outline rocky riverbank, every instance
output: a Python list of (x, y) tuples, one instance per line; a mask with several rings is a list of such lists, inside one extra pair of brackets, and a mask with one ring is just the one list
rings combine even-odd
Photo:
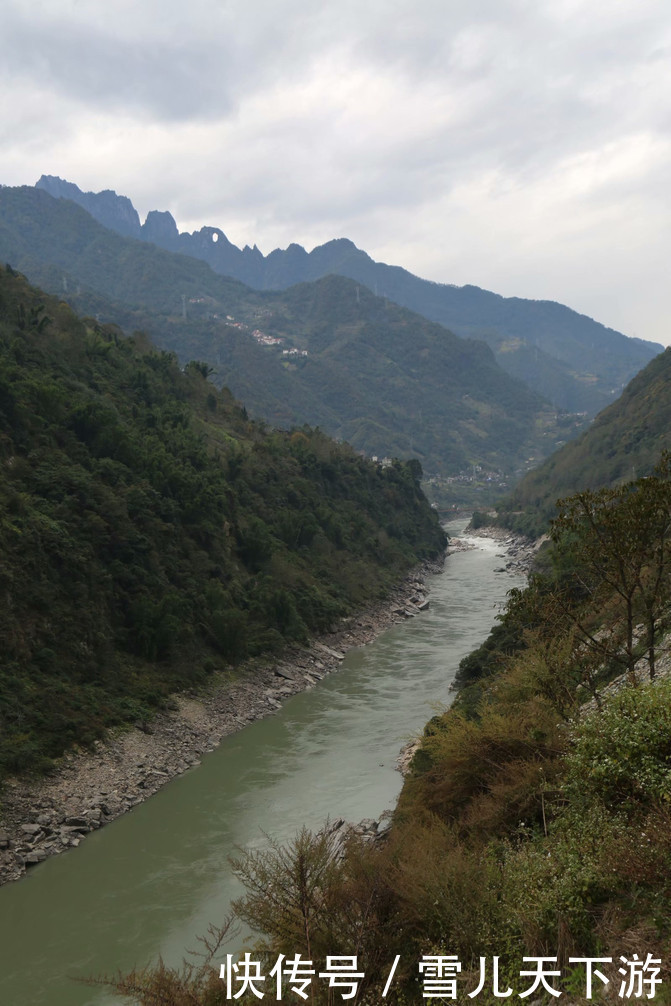
[(536, 540), (512, 532), (502, 528), (485, 526), (473, 530), (469, 525), (464, 534), (468, 536), (487, 538), (500, 542), (503, 551), (499, 554), (505, 561), (498, 572), (520, 573), (527, 575), (532, 567), (535, 555), (544, 542), (548, 540), (547, 534)]
[(224, 736), (276, 711), (287, 697), (305, 689), (338, 668), (347, 650), (366, 644), (393, 623), (420, 614), (428, 605), (425, 575), (442, 571), (443, 561), (425, 564), (405, 578), (385, 601), (368, 608), (365, 613), (342, 620), (338, 627), (305, 647), (289, 647), (279, 660), (250, 664), (227, 677), (220, 674), (206, 695), (174, 697), (174, 708), (161, 713), (148, 725), (119, 732), (89, 751), (67, 754), (55, 774), (37, 781), (9, 780), (3, 789), (0, 825), (0, 884), (20, 878), (29, 867), (63, 851), (78, 846), (85, 836), (147, 799), (171, 779), (198, 764), (204, 754), (213, 750)]

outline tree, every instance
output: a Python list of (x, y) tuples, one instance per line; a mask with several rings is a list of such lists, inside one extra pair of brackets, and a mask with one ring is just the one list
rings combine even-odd
[(228, 917), (221, 927), (209, 926), (207, 936), (197, 938), (204, 949), (190, 952), (195, 960), (185, 960), (181, 967), (169, 967), (160, 958), (157, 964), (112, 977), (104, 977), (88, 980), (87, 984), (106, 987), (138, 1006), (225, 1006), (226, 986), (221, 980), (218, 960), (222, 946), (240, 932), (234, 927), (232, 917)]
[(215, 372), (215, 368), (211, 366), (206, 362), (198, 360), (190, 360), (186, 365), (184, 369), (185, 373), (198, 373), (203, 379), (207, 379)]
[[(232, 863), (234, 871), (246, 888), (246, 895), (233, 903), (233, 915), (263, 936), (255, 951), (273, 961), (280, 954), (293, 957), (296, 953), (311, 961), (317, 973), (325, 967), (327, 956), (335, 954), (355, 955), (364, 977), (359, 983), (357, 997), (353, 1002), (366, 1001), (366, 989), (384, 985), (392, 957), (407, 947), (405, 911), (400, 907), (389, 878), (390, 863), (385, 860), (386, 852), (366, 843), (351, 830), (343, 836), (324, 830), (314, 833), (304, 828), (286, 846), (272, 840), (268, 849), (247, 852)], [(311, 1001), (333, 1003), (332, 994), (326, 991), (326, 1001), (314, 982)]]
[(266, 949), (273, 953), (291, 954), (299, 952), (309, 959), (313, 958), (315, 938), (323, 927), (328, 913), (330, 890), (336, 886), (339, 875), (338, 848), (333, 835), (322, 832), (314, 834), (304, 827), (286, 847), (272, 840), (268, 850), (246, 852), (242, 858), (232, 861), (234, 873), (245, 884), (247, 895), (233, 903), (234, 914), (256, 931), (264, 933), (267, 938)]
[(573, 554), (573, 588), (578, 587), (583, 602), (564, 605), (578, 631), (578, 640), (589, 649), (624, 666), (634, 684), (636, 680), (636, 664), (639, 657), (637, 631), (641, 623), (645, 629), (645, 647), (651, 679), (655, 675), (656, 647), (662, 616), (669, 600), (669, 569), (671, 541), (671, 456), (665, 452), (653, 475), (616, 488), (582, 492), (558, 502), (559, 516), (553, 523), (551, 534), (554, 541)]
[(669, 567), (671, 558), (671, 455), (665, 451), (653, 476), (640, 480), (643, 484), (640, 500), (642, 507), (641, 521), (643, 531), (648, 537), (648, 561), (640, 567), (639, 590), (646, 631), (646, 641), (650, 678), (654, 678), (656, 669), (656, 642), (661, 621), (669, 603)]

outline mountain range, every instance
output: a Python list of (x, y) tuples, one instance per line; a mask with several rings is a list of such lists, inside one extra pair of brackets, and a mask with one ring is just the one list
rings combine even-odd
[(594, 415), (614, 399), (633, 375), (664, 347), (635, 338), (629, 338), (555, 302), (503, 297), (470, 284), (462, 287), (426, 281), (401, 268), (377, 262), (347, 239), (333, 240), (308, 252), (297, 243), (264, 256), (257, 247), (238, 249), (218, 227), (204, 227), (193, 233), (180, 233), (170, 212), (151, 211), (143, 224), (130, 200), (111, 191), (83, 193), (75, 184), (43, 174), (36, 186), (56, 197), (76, 202), (105, 226), (117, 232), (207, 262), (215, 272), (235, 278), (256, 290), (282, 290), (301, 282), (311, 282), (330, 274), (342, 275), (366, 285), (370, 290), (445, 326), (459, 336), (481, 339), (490, 345), (502, 369), (523, 380), (558, 408)]
[(213, 367), (216, 383), (227, 385), (254, 415), (280, 427), (314, 424), (372, 456), (418, 457), (427, 473), (454, 474), (474, 465), (495, 471), (515, 472), (548, 454), (559, 439), (565, 439), (575, 419), (560, 416), (541, 396), (499, 367), (490, 348), (481, 341), (460, 338), (439, 325), (375, 295), (350, 279), (332, 275), (282, 291), (255, 291), (232, 279), (216, 274), (206, 263), (185, 255), (172, 253), (105, 228), (80, 206), (34, 187), (0, 188), (0, 257), (45, 289), (68, 300), (78, 312), (121, 325), (127, 331), (144, 330), (157, 346), (173, 351), (184, 364), (195, 358)]

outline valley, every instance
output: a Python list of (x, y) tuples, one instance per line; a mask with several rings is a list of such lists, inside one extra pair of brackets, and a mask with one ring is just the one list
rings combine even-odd
[[(485, 339), (491, 296), (460, 289), (476, 312), (457, 334), (349, 277), (328, 272), (280, 289), (256, 289), (217, 272), (180, 236), (181, 253), (154, 246), (134, 231), (132, 207), (103, 192), (113, 217), (122, 206), (131, 234), (102, 226), (99, 200), (55, 198), (43, 186), (0, 190), (0, 412), (0, 518), (3, 662), (0, 668), (0, 776), (5, 787), (0, 852), (4, 880), (29, 877), (0, 891), (0, 936), (10, 951), (0, 989), (30, 1003), (107, 1003), (110, 994), (71, 984), (71, 972), (128, 971), (116, 989), (146, 1004), (159, 986), (214, 1004), (221, 995), (217, 966), (180, 976), (176, 968), (186, 946), (231, 907), (266, 953), (328, 954), (334, 932), (360, 955), (368, 989), (377, 992), (390, 953), (401, 959), (399, 1002), (413, 990), (413, 962), (430, 946), (460, 954), (466, 979), (501, 937), (512, 954), (505, 973), (514, 984), (513, 953), (608, 950), (614, 956), (632, 945), (658, 954), (669, 930), (666, 893), (658, 888), (668, 863), (666, 684), (669, 583), (668, 353), (580, 323), (582, 350), (572, 349), (573, 381), (599, 391), (589, 402), (572, 391), (574, 412), (544, 398), (537, 371), (514, 372), (523, 357), (549, 368), (545, 350), (519, 333), (522, 314), (549, 332), (546, 310), (578, 338), (566, 308), (509, 304)], [(329, 877), (312, 931), (285, 923), (296, 877), (283, 879), (277, 915), (265, 909), (269, 875), (290, 865), (303, 825), (307, 857), (326, 851)], [(484, 536), (452, 549), (427, 601), (416, 570), (432, 570), (447, 541), (439, 522), (467, 505)], [(328, 816), (366, 822), (336, 854), (317, 832)], [(518, 562), (500, 551), (515, 532), (535, 555), (528, 584)], [(646, 355), (654, 357), (592, 422), (607, 384), (622, 380)], [(405, 783), (394, 772), (395, 755), (410, 732), (416, 740)], [(326, 245), (314, 258), (294, 248), (294, 262), (333, 263)], [(42, 968), (30, 971), (34, 951), (24, 924), (41, 939)], [(655, 836), (645, 856), (631, 851), (640, 828)], [(226, 860), (235, 842), (249, 848), (232, 872)], [(605, 795), (583, 780), (592, 758)], [(276, 285), (289, 275), (282, 253), (274, 253)], [(598, 381), (593, 375), (587, 347), (605, 359)], [(132, 972), (160, 954), (170, 968)], [(48, 906), (65, 904), (64, 885), (77, 893), (57, 919)], [(351, 243), (337, 242), (339, 253), (364, 261)], [(390, 822), (382, 841), (371, 841), (381, 816)], [(605, 840), (614, 877), (594, 848)]]

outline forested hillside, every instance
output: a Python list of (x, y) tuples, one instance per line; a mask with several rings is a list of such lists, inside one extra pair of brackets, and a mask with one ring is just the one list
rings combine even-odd
[(262, 293), (215, 274), (204, 262), (119, 235), (103, 227), (80, 207), (36, 188), (0, 189), (0, 257), (52, 292), (66, 298), (78, 311), (121, 324), (127, 332), (142, 328), (158, 346), (175, 352), (182, 363), (197, 357), (213, 367), (213, 380), (229, 387), (255, 417), (286, 427), (308, 422), (374, 456), (418, 457), (426, 473), (455, 474), (476, 465), (499, 472), (513, 473), (546, 456), (566, 433), (566, 421), (534, 391), (502, 370), (485, 343), (461, 339), (442, 327), (389, 302), (348, 279), (333, 276), (283, 292)]
[(521, 480), (512, 493), (499, 507), (499, 519), (502, 524), (530, 534), (541, 534), (555, 513), (555, 500), (576, 491), (612, 486), (650, 474), (662, 451), (671, 448), (671, 349), (666, 349), (630, 382), (619, 400), (600, 413), (591, 426), (576, 439), (569, 442)]
[(418, 484), (419, 465), (396, 462), (383, 469), (309, 427), (278, 433), (252, 421), (227, 390), (219, 391), (207, 380), (208, 365), (195, 361), (181, 370), (172, 354), (155, 349), (145, 337), (125, 338), (117, 328), (78, 318), (67, 305), (38, 292), (10, 267), (0, 269), (0, 544), (0, 773), (46, 766), (71, 743), (86, 744), (114, 723), (143, 720), (173, 690), (202, 684), (211, 673), (326, 628), (343, 615), (384, 592), (409, 566), (444, 547), (444, 535)]

